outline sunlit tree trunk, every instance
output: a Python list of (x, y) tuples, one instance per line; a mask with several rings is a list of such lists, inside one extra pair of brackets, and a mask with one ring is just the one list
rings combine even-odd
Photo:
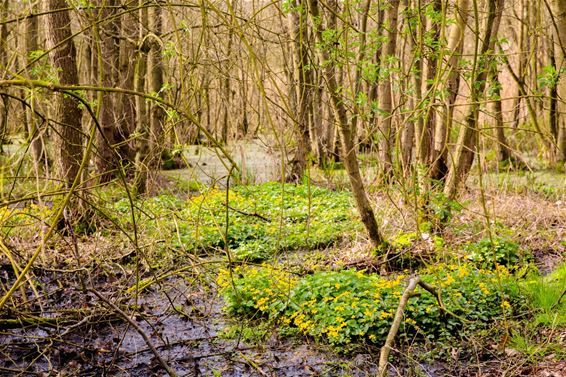
[[(566, 66), (566, 2), (559, 0), (554, 0), (553, 4), (554, 6), (554, 18), (556, 25), (556, 58), (556, 65), (559, 69), (559, 71)], [(566, 162), (566, 78), (566, 74), (562, 73), (560, 76), (557, 88), (557, 92), (559, 100), (558, 104), (559, 116), (557, 138), (558, 154), (560, 162)]]
[[(497, 0), (488, 2), (488, 15), (484, 31), (477, 43), (481, 43), (481, 47), (475, 55), (476, 60), (471, 78), (470, 101), (469, 109), (465, 119), (465, 123), (460, 129), (457, 144), (455, 150), (452, 164), (448, 173), (444, 190), (444, 194), (450, 198), (455, 198), (459, 184), (465, 181), (472, 165), (476, 153), (479, 134), (478, 117), (479, 119), (480, 100), (484, 92), (487, 80), (488, 66), (487, 66), (489, 59), (486, 55), (489, 50), (493, 50), (498, 31), (503, 5), (503, 0)], [(476, 11), (475, 17), (479, 17)], [(476, 30), (477, 34), (481, 31)]]
[(394, 135), (393, 124), (392, 90), (391, 89), (393, 79), (391, 71), (394, 71), (397, 36), (397, 28), (399, 0), (393, 0), (388, 2), (387, 9), (385, 12), (384, 27), (385, 46), (381, 60), (381, 66), (379, 87), (378, 91), (379, 111), (378, 120), (382, 136), (379, 147), (380, 158), (382, 165), (382, 173), (385, 180), (387, 181), (391, 178), (393, 170), (392, 149)]
[(447, 147), (448, 139), (452, 125), (454, 114), (454, 106), (458, 94), (460, 82), (460, 74), (458, 70), (463, 48), (464, 30), (466, 25), (470, 0), (458, 0), (455, 10), (455, 18), (456, 22), (453, 24), (448, 37), (446, 50), (449, 55), (442, 68), (443, 72), (439, 84), (445, 96), (442, 106), (444, 112), (439, 112), (435, 119), (435, 128), (433, 146), (431, 153), (430, 177), (435, 180), (444, 180), (448, 170), (447, 153)]
[[(57, 94), (57, 100), (55, 104), (55, 122), (54, 127), (55, 151), (58, 175), (68, 187), (72, 184), (79, 171), (83, 151), (81, 122), (82, 112), (76, 99), (68, 95)], [(48, 37), (51, 47), (59, 46), (50, 52), (53, 67), (58, 71), (59, 83), (63, 85), (78, 85), (78, 75), (76, 63), (76, 49), (72, 37), (70, 16), (67, 10), (61, 10), (68, 7), (66, 0), (48, 0), (48, 8), (51, 12), (46, 16), (49, 30)]]
[[(367, 195), (360, 172), (359, 164), (357, 158), (357, 147), (353, 141), (353, 132), (347, 114), (347, 110), (342, 97), (337, 79), (337, 73), (334, 65), (330, 64), (328, 52), (323, 48), (318, 50), (320, 61), (325, 63), (323, 70), (324, 79), (328, 92), (334, 114), (335, 121), (341, 137), (341, 151), (342, 159), (348, 175), (356, 205), (362, 221), (368, 233), (370, 240), (374, 247), (380, 248), (386, 244), (381, 234), (372, 208)], [(313, 20), (320, 20), (320, 13), (317, 0), (309, 0), (309, 7)], [(323, 31), (319, 25), (315, 32), (318, 42), (322, 44), (323, 40)], [(327, 25), (329, 30), (335, 30), (336, 24), (331, 16)], [(332, 10), (336, 11), (335, 6)]]
[(423, 91), (428, 98), (430, 98), (430, 103), (424, 112), (423, 120), (415, 130), (416, 144), (416, 158), (419, 166), (422, 167), (426, 166), (430, 163), (435, 121), (437, 117), (436, 99), (436, 95), (435, 91), (438, 84), (437, 78), (438, 68), (439, 41), (442, 27), (439, 15), (442, 11), (441, 0), (431, 0), (428, 6), (429, 11), (436, 17), (425, 17), (426, 21), (426, 28), (424, 37), (426, 40), (422, 42), (421, 49), (424, 56), (423, 63), (424, 75), (424, 80), (422, 81)]
[(508, 145), (504, 126), (502, 106), (501, 95), (501, 83), (499, 79), (499, 73), (496, 65), (492, 64), (489, 68), (489, 80), (491, 87), (491, 95), (493, 100), (492, 104), (493, 108), (493, 116), (495, 123), (496, 144), (497, 158), (497, 162), (504, 162), (509, 161), (512, 155), (511, 151)]
[(312, 108), (312, 74), (311, 70), (308, 66), (308, 37), (307, 24), (306, 1), (300, 0), (291, 2), (294, 9), (289, 13), (288, 22), (289, 38), (291, 39), (292, 57), (290, 58), (293, 82), (289, 84), (294, 92), (295, 106), (292, 110), (296, 116), (294, 120), (295, 125), (294, 129), (297, 136), (296, 143), (296, 150), (291, 165), (291, 170), (287, 179), (288, 181), (299, 182), (302, 177), (307, 164), (307, 159), (311, 151), (309, 123), (309, 112)]
[[(420, 87), (421, 63), (418, 40), (420, 14), (413, 8), (411, 0), (403, 0), (403, 10), (400, 10), (400, 14), (405, 14), (405, 27), (408, 31), (403, 44), (402, 64), (404, 64), (403, 70), (405, 77), (402, 82), (401, 95), (402, 98), (401, 103), (405, 103), (405, 107), (414, 111), (416, 105), (420, 103), (421, 94)], [(415, 124), (420, 117), (415, 117), (409, 112), (402, 121), (404, 125), (401, 131), (401, 161), (403, 173), (405, 177), (409, 176), (412, 164), (414, 146)]]

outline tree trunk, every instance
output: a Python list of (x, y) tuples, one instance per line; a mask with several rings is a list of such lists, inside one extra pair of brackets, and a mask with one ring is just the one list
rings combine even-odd
[[(76, 99), (68, 95), (58, 94), (55, 106), (55, 115), (56, 123), (54, 127), (56, 131), (54, 135), (57, 167), (57, 174), (67, 187), (71, 186), (79, 171), (83, 150), (82, 144), (83, 140), (81, 126), (82, 112)], [(49, 30), (48, 37), (51, 47), (59, 46), (51, 51), (52, 66), (58, 71), (59, 83), (63, 85), (78, 85), (78, 75), (76, 63), (76, 49), (72, 37), (70, 16), (67, 10), (60, 10), (68, 7), (66, 0), (48, 0), (48, 7), (51, 12), (46, 16)]]
[[(224, 67), (224, 79), (222, 80), (223, 94), (222, 102), (223, 110), (221, 137), (222, 142), (226, 144), (228, 142), (230, 126), (230, 109), (233, 97), (231, 83), (231, 72), (234, 37), (234, 31), (232, 26), (235, 21), (233, 12), (230, 12), (231, 16), (230, 17), (231, 22), (228, 26), (228, 37), (225, 62)], [(227, 0), (233, 2), (228, 6), (233, 9), (234, 0)]]
[[(36, 173), (39, 173), (43, 162), (46, 162), (46, 154), (44, 148), (44, 141), (42, 135), (42, 131), (33, 110), (38, 110), (38, 104), (32, 95), (29, 101), (30, 108), (26, 108), (26, 124), (28, 128), (28, 132), (30, 141), (30, 148)], [(28, 64), (32, 61), (31, 56), (31, 52), (39, 50), (38, 39), (38, 17), (31, 17), (26, 20), (26, 37), (25, 41), (26, 45), (27, 59)], [(36, 10), (36, 7), (31, 7), (32, 12)]]
[[(135, 99), (135, 109), (136, 133), (138, 136), (134, 143), (135, 153), (135, 178), (134, 180), (137, 194), (141, 194), (146, 191), (148, 178), (148, 164), (150, 160), (149, 151), (149, 129), (148, 108), (146, 100), (138, 96)], [(142, 6), (145, 0), (138, 0), (140, 8), (138, 11), (138, 32), (136, 58), (134, 78), (134, 89), (138, 92), (144, 92), (146, 84), (147, 66), (148, 57), (147, 54), (150, 50), (150, 41), (146, 37), (145, 33), (148, 28), (148, 9)]]
[[(164, 140), (164, 131), (163, 126), (165, 115), (163, 108), (155, 103), (151, 103), (150, 108), (149, 147), (150, 169), (159, 169), (161, 162), (161, 156), (164, 150), (164, 146), (162, 144)], [(148, 75), (149, 73), (149, 91), (157, 94), (161, 96), (161, 91), (163, 87), (164, 81), (163, 61), (161, 44), (155, 40), (151, 45), (151, 50), (149, 54)], [(162, 10), (160, 5), (153, 7), (150, 19), (150, 26), (153, 33), (160, 38), (162, 31)]]
[[(3, 145), (6, 141), (8, 128), (9, 102), (8, 97), (3, 94), (0, 94), (0, 154), (3, 154)], [(0, 67), (6, 67), (7, 63), (7, 49), (8, 29), (7, 24), (3, 23), (0, 26)], [(8, 0), (4, 0), (0, 2), (0, 19), (4, 20), (8, 18), (7, 16), (9, 11), (8, 4)], [(8, 72), (7, 68), (4, 72)]]
[(311, 149), (309, 127), (309, 111), (312, 107), (310, 106), (312, 101), (312, 73), (308, 67), (308, 41), (306, 11), (306, 0), (301, 0), (298, 2), (293, 0), (292, 5), (294, 10), (289, 13), (288, 20), (288, 25), (289, 35), (292, 53), (291, 65), (293, 82), (290, 84), (294, 91), (294, 96), (296, 103), (296, 117), (294, 122), (297, 146), (291, 165), (291, 170), (286, 180), (292, 182), (300, 182), (306, 168), (308, 155), (311, 153)]
[(431, 159), (430, 178), (434, 180), (444, 180), (448, 171), (447, 152), (447, 144), (453, 120), (454, 112), (454, 106), (458, 94), (460, 81), (459, 62), (463, 49), (464, 30), (466, 26), (469, 4), (469, 0), (458, 0), (455, 11), (455, 17), (456, 21), (450, 31), (447, 43), (446, 51), (450, 54), (446, 63), (444, 70), (445, 73), (440, 80), (441, 84), (444, 83), (444, 91), (446, 94), (443, 105), (444, 112), (437, 114), (435, 121), (435, 127), (433, 147), (431, 154)]
[[(119, 55), (118, 32), (118, 19), (115, 15), (116, 11), (117, 0), (99, 0), (99, 4), (105, 6), (101, 9), (99, 17), (103, 19), (108, 19), (108, 22), (103, 24), (95, 29), (95, 38), (99, 39), (100, 47), (98, 61), (98, 81), (102, 87), (115, 87), (117, 82)], [(101, 129), (97, 136), (97, 152), (95, 160), (96, 169), (100, 182), (109, 182), (115, 175), (115, 170), (118, 166), (117, 156), (113, 148), (116, 141), (114, 137), (117, 125), (115, 117), (115, 100), (114, 95), (107, 93), (100, 93), (100, 117), (99, 121)]]
[[(320, 48), (319, 52), (321, 62), (328, 62), (323, 69), (323, 73), (335, 118), (341, 137), (341, 155), (348, 175), (356, 205), (362, 221), (368, 233), (372, 245), (377, 248), (383, 248), (386, 243), (379, 230), (374, 213), (366, 193), (360, 171), (356, 152), (357, 148), (353, 140), (353, 135), (351, 127), (348, 121), (347, 112), (343, 99), (340, 93), (339, 86), (336, 77), (336, 72), (335, 65), (329, 64), (329, 53), (325, 50)], [(317, 0), (309, 0), (309, 9), (314, 20), (320, 20), (320, 14)], [(323, 43), (322, 31), (319, 25), (315, 30), (316, 37), (319, 43)], [(328, 26), (330, 30), (335, 29), (336, 26), (331, 17)]]
[[(560, 69), (566, 65), (566, 3), (561, 0), (554, 0), (553, 4), (554, 6), (554, 18), (556, 25), (556, 33), (557, 53), (556, 66)], [(557, 137), (558, 157), (561, 162), (566, 162), (566, 85), (566, 75), (561, 72), (559, 79), (557, 90), (560, 101), (558, 102), (559, 118)]]
[(493, 117), (495, 121), (496, 145), (497, 157), (497, 161), (501, 163), (510, 161), (512, 154), (506, 140), (503, 117), (501, 95), (501, 84), (499, 78), (499, 73), (495, 64), (492, 64), (489, 68), (489, 81), (491, 84), (491, 90), (493, 102)]
[[(426, 109), (422, 123), (417, 128), (415, 133), (416, 137), (416, 157), (420, 166), (427, 166), (431, 160), (431, 153), (434, 134), (434, 127), (437, 116), (436, 111), (436, 95), (435, 90), (438, 83), (437, 77), (438, 69), (438, 64), (439, 44), (441, 25), (438, 21), (431, 17), (426, 17), (426, 33), (431, 40), (429, 43), (423, 43), (422, 47), (425, 57), (424, 62), (424, 86), (423, 91), (430, 100), (431, 104)], [(432, 0), (430, 4), (432, 12), (439, 13), (442, 11), (441, 0)]]
[(480, 104), (479, 102), (485, 89), (488, 70), (488, 66), (491, 62), (486, 55), (488, 51), (493, 49), (497, 35), (503, 7), (503, 0), (489, 1), (489, 12), (484, 33), (481, 37), (481, 48), (480, 53), (475, 55), (477, 60), (474, 65), (471, 80), (470, 107), (467, 115), (465, 119), (465, 124), (461, 127), (454, 155), (453, 162), (448, 173), (444, 190), (444, 194), (449, 198), (453, 199), (456, 195), (459, 184), (465, 181), (472, 165), (475, 156), (479, 134), (478, 121)]
[[(140, 27), (137, 12), (124, 14), (120, 23), (119, 64), (118, 81), (121, 88), (135, 90), (135, 63), (136, 51), (134, 42), (138, 37), (138, 31)], [(136, 103), (134, 97), (125, 95), (116, 96), (116, 127), (114, 130), (114, 140), (119, 144), (118, 151), (121, 158), (129, 162), (133, 162), (135, 158), (135, 149), (132, 143), (126, 142), (134, 131), (136, 127), (135, 121), (136, 115)]]
[(392, 104), (392, 81), (391, 72), (395, 71), (391, 65), (396, 52), (397, 28), (399, 0), (391, 0), (389, 2), (384, 21), (385, 27), (385, 36), (386, 42), (381, 61), (381, 67), (380, 74), (381, 82), (379, 82), (378, 92), (379, 110), (378, 120), (382, 136), (379, 147), (380, 159), (382, 163), (381, 169), (383, 177), (387, 182), (391, 179), (393, 171), (392, 148), (392, 140), (394, 137), (394, 132), (392, 122), (392, 113), (393, 109)]

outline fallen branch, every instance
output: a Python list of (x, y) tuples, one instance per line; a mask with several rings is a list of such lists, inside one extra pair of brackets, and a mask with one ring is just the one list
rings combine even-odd
[(160, 355), (151, 341), (144, 331), (140, 326), (115, 304), (107, 299), (101, 294), (97, 291), (93, 289), (88, 289), (102, 301), (110, 307), (126, 321), (138, 332), (145, 342), (148, 347), (154, 355), (160, 364), (166, 371), (171, 377), (178, 377), (174, 370), (170, 367)]
[(462, 323), (470, 323), (473, 322), (456, 314), (447, 309), (444, 304), (441, 298), (440, 292), (435, 288), (429, 284), (421, 280), (417, 284), (430, 293), (435, 297), (440, 308), (443, 312), (462, 321)]
[(435, 297), (440, 308), (443, 312), (452, 316), (458, 319), (464, 323), (469, 323), (472, 322), (452, 312), (446, 308), (442, 300), (440, 292), (431, 285), (421, 280), (420, 276), (416, 276), (411, 278), (402, 296), (395, 316), (385, 343), (381, 349), (378, 370), (378, 377), (384, 377), (387, 369), (387, 361), (396, 335), (400, 326), (403, 316), (404, 310), (410, 298), (412, 297), (419, 296), (414, 291), (417, 285), (421, 287)]
[(417, 285), (420, 283), (420, 276), (410, 278), (409, 283), (402, 296), (392, 324), (385, 342), (381, 349), (378, 368), (378, 377), (384, 377), (386, 374), (389, 355), (395, 338), (401, 323), (403, 316), (404, 310)]
[(256, 212), (251, 213), (243, 211), (226, 204), (227, 203), (222, 203), (224, 206), (233, 211), (245, 216), (254, 217), (258, 218), (263, 221), (266, 222), (270, 222), (272, 221), (268, 218)]

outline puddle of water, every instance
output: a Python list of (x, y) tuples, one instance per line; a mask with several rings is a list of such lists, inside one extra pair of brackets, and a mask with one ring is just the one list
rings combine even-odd
[[(245, 183), (262, 183), (270, 181), (280, 180), (281, 174), (281, 166), (282, 160), (281, 155), (272, 151), (256, 140), (246, 142), (241, 142), (228, 146), (227, 149), (230, 155), (236, 163), (241, 171), (240, 175)], [(168, 171), (164, 174), (172, 178), (181, 178), (187, 180), (197, 181), (207, 185), (216, 184), (221, 186), (225, 185), (226, 177), (229, 171), (230, 165), (229, 161), (224, 157), (218, 149), (193, 145), (185, 149), (184, 156), (189, 166), (188, 168)]]

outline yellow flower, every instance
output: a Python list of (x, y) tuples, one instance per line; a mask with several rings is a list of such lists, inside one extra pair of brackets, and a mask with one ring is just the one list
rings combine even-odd
[(376, 335), (375, 334), (371, 334), (370, 333), (369, 338), (371, 341), (376, 341), (377, 339)]
[(261, 311), (265, 311), (269, 308), (268, 307), (266, 304), (269, 299), (266, 297), (262, 297), (264, 298), (259, 299), (256, 303), (255, 307), (259, 309)]
[(506, 300), (504, 300), (501, 304), (501, 308), (506, 311), (511, 309), (511, 304)]
[(463, 266), (459, 268), (458, 277), (463, 278), (470, 274), (469, 273), (468, 269), (464, 266)]
[(490, 293), (490, 292), (487, 287), (484, 283), (479, 283), (479, 287), (483, 294), (484, 293), (485, 295), (489, 295)]

